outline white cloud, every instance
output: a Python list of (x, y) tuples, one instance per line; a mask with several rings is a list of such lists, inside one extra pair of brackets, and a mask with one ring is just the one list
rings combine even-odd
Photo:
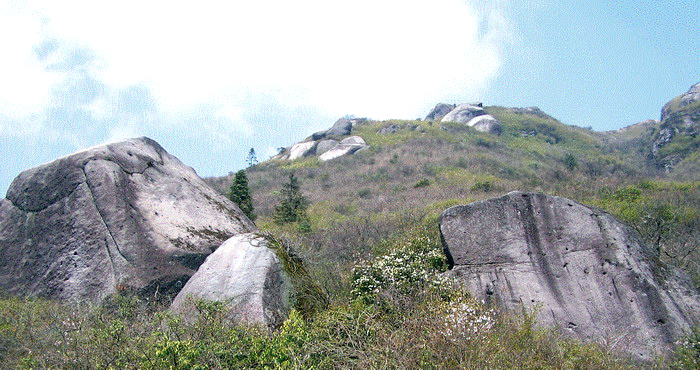
[[(185, 111), (200, 104), (210, 102), (234, 89), (261, 89), (293, 104), (303, 102), (323, 107), (333, 114), (351, 113), (378, 118), (398, 117), (411, 118), (440, 99), (476, 99), (493, 78), (500, 64), (500, 48), (504, 39), (503, 24), (495, 24), (484, 31), (479, 22), (498, 20), (498, 9), (483, 9), (458, 0), (442, 0), (427, 2), (360, 0), (347, 3), (323, 0), (222, 2), (214, 1), (187, 2), (143, 1), (98, 2), (83, 0), (41, 1), (36, 11), (48, 20), (48, 28), (56, 37), (92, 48), (104, 63), (99, 75), (109, 86), (121, 87), (143, 83), (149, 87), (165, 112)], [(304, 93), (289, 95), (288, 91), (300, 90)]]
[(25, 8), (21, 2), (9, 1), (0, 4), (0, 48), (2, 55), (0, 62), (0, 135), (19, 135), (34, 132), (40, 127), (42, 120), (42, 111), (49, 102), (50, 88), (59, 78), (54, 73), (46, 72), (41, 64), (33, 56), (33, 46), (41, 40), (41, 25), (35, 14)]

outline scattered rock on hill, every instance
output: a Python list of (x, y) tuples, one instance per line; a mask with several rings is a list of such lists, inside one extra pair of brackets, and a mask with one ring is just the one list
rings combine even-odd
[(420, 127), (418, 125), (410, 124), (406, 124), (402, 126), (397, 124), (390, 124), (387, 126), (383, 127), (377, 131), (377, 133), (382, 134), (391, 134), (399, 132), (402, 129), (410, 130), (414, 131)]
[(662, 120), (658, 132), (654, 135), (651, 150), (651, 154), (657, 166), (670, 171), (679, 163), (699, 148), (697, 138), (700, 133), (700, 105), (696, 104), (700, 101), (700, 82), (690, 88), (686, 93), (673, 99), (664, 106), (661, 113)]
[(398, 132), (401, 128), (402, 127), (396, 124), (391, 124), (389, 125), (384, 127), (378, 130), (377, 133), (382, 134), (390, 134)]
[(461, 104), (456, 107), (442, 118), (441, 122), (452, 122), (467, 123), (473, 118), (481, 115), (485, 115), (486, 113), (482, 107), (471, 103), (464, 103), (466, 104)]
[(318, 142), (316, 150), (316, 155), (321, 155), (325, 153), (338, 145), (339, 143), (338, 141), (330, 139), (326, 140), (323, 140)]
[(309, 139), (315, 141), (323, 139), (326, 135), (328, 131), (329, 130), (324, 130), (311, 134), (313, 135), (309, 138), (306, 139), (309, 140)]
[(198, 311), (195, 305), (196, 300), (223, 301), (227, 318), (235, 322), (243, 322), (253, 324), (259, 324), (269, 327), (277, 327), (287, 318), (290, 308), (291, 280), (273, 249), (269, 248), (268, 242), (262, 237), (252, 233), (247, 233), (234, 236), (226, 241), (213, 253), (209, 256), (176, 297), (171, 306), (171, 310), (188, 318), (196, 317)]
[(594, 341), (615, 341), (621, 349), (647, 361), (658, 351), (667, 351), (677, 339), (698, 323), (700, 316), (700, 299), (692, 287), (673, 270), (665, 271), (656, 265), (653, 253), (646, 249), (630, 229), (607, 213), (564, 198), (533, 193), (511, 192), (504, 196), (446, 209), (440, 217), (440, 230), (452, 269), (451, 273), (466, 284), (476, 297), (509, 309), (516, 309), (522, 305), (537, 310), (537, 322), (544, 326), (555, 326), (582, 339)]
[(340, 118), (339, 120), (335, 122), (333, 126), (326, 132), (325, 136), (343, 136), (348, 135), (352, 132), (353, 123), (352, 121), (344, 118)]
[(673, 99), (663, 106), (661, 113), (661, 121), (665, 120), (672, 113), (677, 109), (685, 107), (694, 103), (700, 101), (700, 81), (692, 86), (690, 88), (687, 92), (683, 94), (678, 97)]
[(441, 122), (453, 122), (464, 123), (470, 127), (474, 127), (477, 131), (486, 132), (497, 134), (501, 132), (500, 122), (492, 116), (487, 114), (483, 108), (481, 103), (464, 103), (466, 104), (461, 104), (448, 113), (442, 118)]
[(456, 104), (451, 104), (439, 103), (433, 108), (425, 118), (425, 121), (439, 121), (447, 114), (451, 111), (456, 108)]
[(363, 148), (367, 147), (366, 143), (361, 137), (357, 136), (352, 136), (343, 140), (336, 146), (319, 156), (319, 160), (326, 161), (337, 158), (341, 156), (352, 154)]
[(186, 166), (150, 138), (138, 138), (91, 148), (25, 171), (17, 176), (7, 192), (7, 199), (0, 200), (0, 288), (15, 294), (98, 302), (106, 296), (121, 290), (131, 290), (144, 294), (176, 294), (209, 254), (231, 236), (256, 230), (254, 224), (244, 216), (237, 206), (205, 184), (190, 167)]
[(467, 124), (468, 126), (473, 127), (477, 130), (482, 132), (486, 132), (494, 134), (499, 134), (501, 131), (501, 126), (500, 122), (491, 115), (486, 114), (472, 118)]
[(298, 143), (292, 146), (290, 150), (288, 159), (291, 160), (302, 158), (315, 154), (316, 142), (312, 141), (306, 142)]

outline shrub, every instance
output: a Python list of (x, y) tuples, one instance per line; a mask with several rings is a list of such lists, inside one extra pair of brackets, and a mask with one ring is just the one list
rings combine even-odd
[(426, 187), (430, 185), (430, 180), (425, 178), (420, 180), (414, 185), (414, 188), (419, 188)]
[(358, 190), (358, 196), (363, 199), (366, 199), (371, 197), (371, 193), (370, 189), (366, 188), (365, 188)]
[(578, 167), (578, 162), (576, 158), (570, 153), (568, 153), (564, 156), (563, 161), (564, 165), (568, 168), (567, 169), (571, 171)]
[(447, 260), (438, 241), (429, 235), (412, 236), (391, 243), (390, 252), (380, 256), (373, 260), (358, 264), (353, 270), (351, 286), (351, 291), (354, 296), (366, 302), (371, 302), (376, 299), (378, 294), (386, 289), (395, 289), (404, 294), (420, 291), (426, 288), (443, 288), (447, 285), (445, 278), (438, 273), (445, 271), (447, 267)]
[(470, 191), (475, 192), (480, 192), (478, 191), (484, 192), (488, 192), (492, 190), (493, 190), (494, 186), (493, 182), (488, 180), (486, 181), (476, 182), (471, 186)]

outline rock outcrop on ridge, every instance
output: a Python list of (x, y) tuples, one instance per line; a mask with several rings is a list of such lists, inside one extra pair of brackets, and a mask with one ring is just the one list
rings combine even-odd
[(700, 81), (689, 88), (687, 92), (673, 99), (666, 104), (662, 108), (660, 118), (661, 122), (666, 119), (674, 112), (678, 110), (693, 104), (700, 101)]
[(456, 104), (452, 104), (438, 103), (428, 114), (425, 118), (425, 121), (439, 121), (447, 114), (451, 111), (456, 108)]
[(289, 151), (289, 160), (293, 160), (306, 157), (315, 154), (315, 151), (317, 143), (318, 142), (312, 141), (308, 142), (304, 142), (293, 145)]
[(486, 114), (486, 113), (480, 104), (466, 103), (459, 105), (445, 115), (441, 120), (441, 122), (450, 122), (467, 123), (474, 118)]
[(656, 353), (668, 350), (676, 340), (698, 323), (700, 316), (700, 297), (678, 272), (658, 266), (654, 254), (644, 246), (630, 229), (607, 213), (564, 198), (533, 193), (511, 192), (504, 196), (446, 209), (440, 217), (440, 231), (452, 269), (450, 273), (464, 283), (476, 297), (509, 309), (527, 308), (536, 310), (538, 324), (545, 326), (555, 326), (584, 340), (616, 342), (618, 347), (645, 361)]
[(278, 155), (272, 158), (278, 160), (295, 160), (305, 158), (316, 155), (322, 161), (326, 161), (340, 157), (353, 154), (367, 147), (366, 143), (360, 136), (351, 136), (340, 139), (341, 137), (350, 135), (354, 126), (367, 121), (363, 118), (354, 118), (352, 119), (340, 118), (330, 129), (314, 133), (304, 141), (293, 145)]
[(197, 300), (223, 301), (227, 318), (236, 322), (245, 322), (251, 324), (261, 324), (268, 327), (277, 327), (287, 318), (290, 309), (291, 279), (284, 270), (282, 264), (266, 239), (253, 233), (234, 235), (209, 256), (176, 297), (171, 306), (171, 310), (188, 318), (196, 317), (198, 311), (195, 306)]
[(700, 142), (698, 138), (700, 134), (700, 83), (696, 83), (685, 93), (671, 100), (661, 110), (661, 123), (658, 130), (653, 137), (651, 153), (656, 165), (669, 171), (699, 148)]
[(474, 127), (477, 131), (492, 133), (496, 134), (500, 133), (500, 122), (492, 116), (487, 114), (483, 108), (481, 103), (465, 103), (457, 106), (445, 115), (441, 120), (441, 122), (454, 122), (463, 123), (470, 127)]
[(177, 293), (204, 260), (226, 240), (235, 235), (255, 231), (255, 225), (247, 219), (236, 205), (206, 185), (193, 170), (168, 153), (156, 142), (147, 138), (138, 138), (91, 148), (25, 171), (18, 175), (9, 188), (6, 199), (0, 200), (0, 288), (15, 294), (97, 302), (116, 291), (127, 290), (152, 295)]
[(342, 140), (336, 145), (319, 156), (319, 161), (326, 161), (347, 155), (352, 154), (362, 149), (368, 147), (366, 143), (361, 137), (357, 136), (352, 136)]

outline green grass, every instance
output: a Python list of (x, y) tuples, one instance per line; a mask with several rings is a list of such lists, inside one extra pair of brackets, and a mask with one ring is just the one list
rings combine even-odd
[[(629, 224), (658, 254), (660, 262), (684, 269), (700, 288), (700, 255), (694, 247), (700, 239), (700, 187), (696, 181), (700, 162), (697, 150), (680, 139), (679, 146), (692, 149), (670, 176), (658, 170), (649, 158), (652, 125), (621, 132), (596, 133), (583, 128), (568, 126), (538, 113), (521, 113), (503, 107), (485, 107), (487, 111), (503, 123), (501, 135), (482, 133), (463, 125), (405, 121), (367, 122), (355, 127), (353, 134), (364, 137), (371, 149), (358, 154), (326, 162), (301, 160), (294, 170), (302, 183), (301, 190), (311, 202), (309, 213), (311, 233), (301, 233), (296, 225), (276, 225), (267, 222), (278, 199), (274, 196), (292, 167), (284, 161), (261, 163), (248, 173), (260, 227), (290, 241), (303, 259), (310, 275), (316, 279), (330, 298), (330, 308), (317, 313), (311, 321), (305, 322), (305, 344), (292, 356), (306, 366), (324, 367), (329, 362), (340, 368), (452, 368), (533, 367), (556, 368), (623, 368), (635, 365), (597, 346), (568, 340), (551, 331), (533, 328), (527, 317), (502, 313), (496, 326), (481, 340), (452, 342), (436, 334), (441, 325), (438, 307), (443, 299), (425, 292), (406, 298), (390, 289), (383, 293), (387, 299), (376, 305), (358, 304), (351, 293), (353, 269), (358, 261), (371, 261), (393, 251), (392, 243), (406, 236), (407, 231), (426, 223), (434, 226), (441, 213), (449, 207), (498, 196), (513, 190), (542, 192), (565, 197), (603, 208)], [(378, 134), (377, 130), (392, 123), (402, 127), (396, 134)], [(673, 359), (660, 360), (658, 367), (669, 367)]]

